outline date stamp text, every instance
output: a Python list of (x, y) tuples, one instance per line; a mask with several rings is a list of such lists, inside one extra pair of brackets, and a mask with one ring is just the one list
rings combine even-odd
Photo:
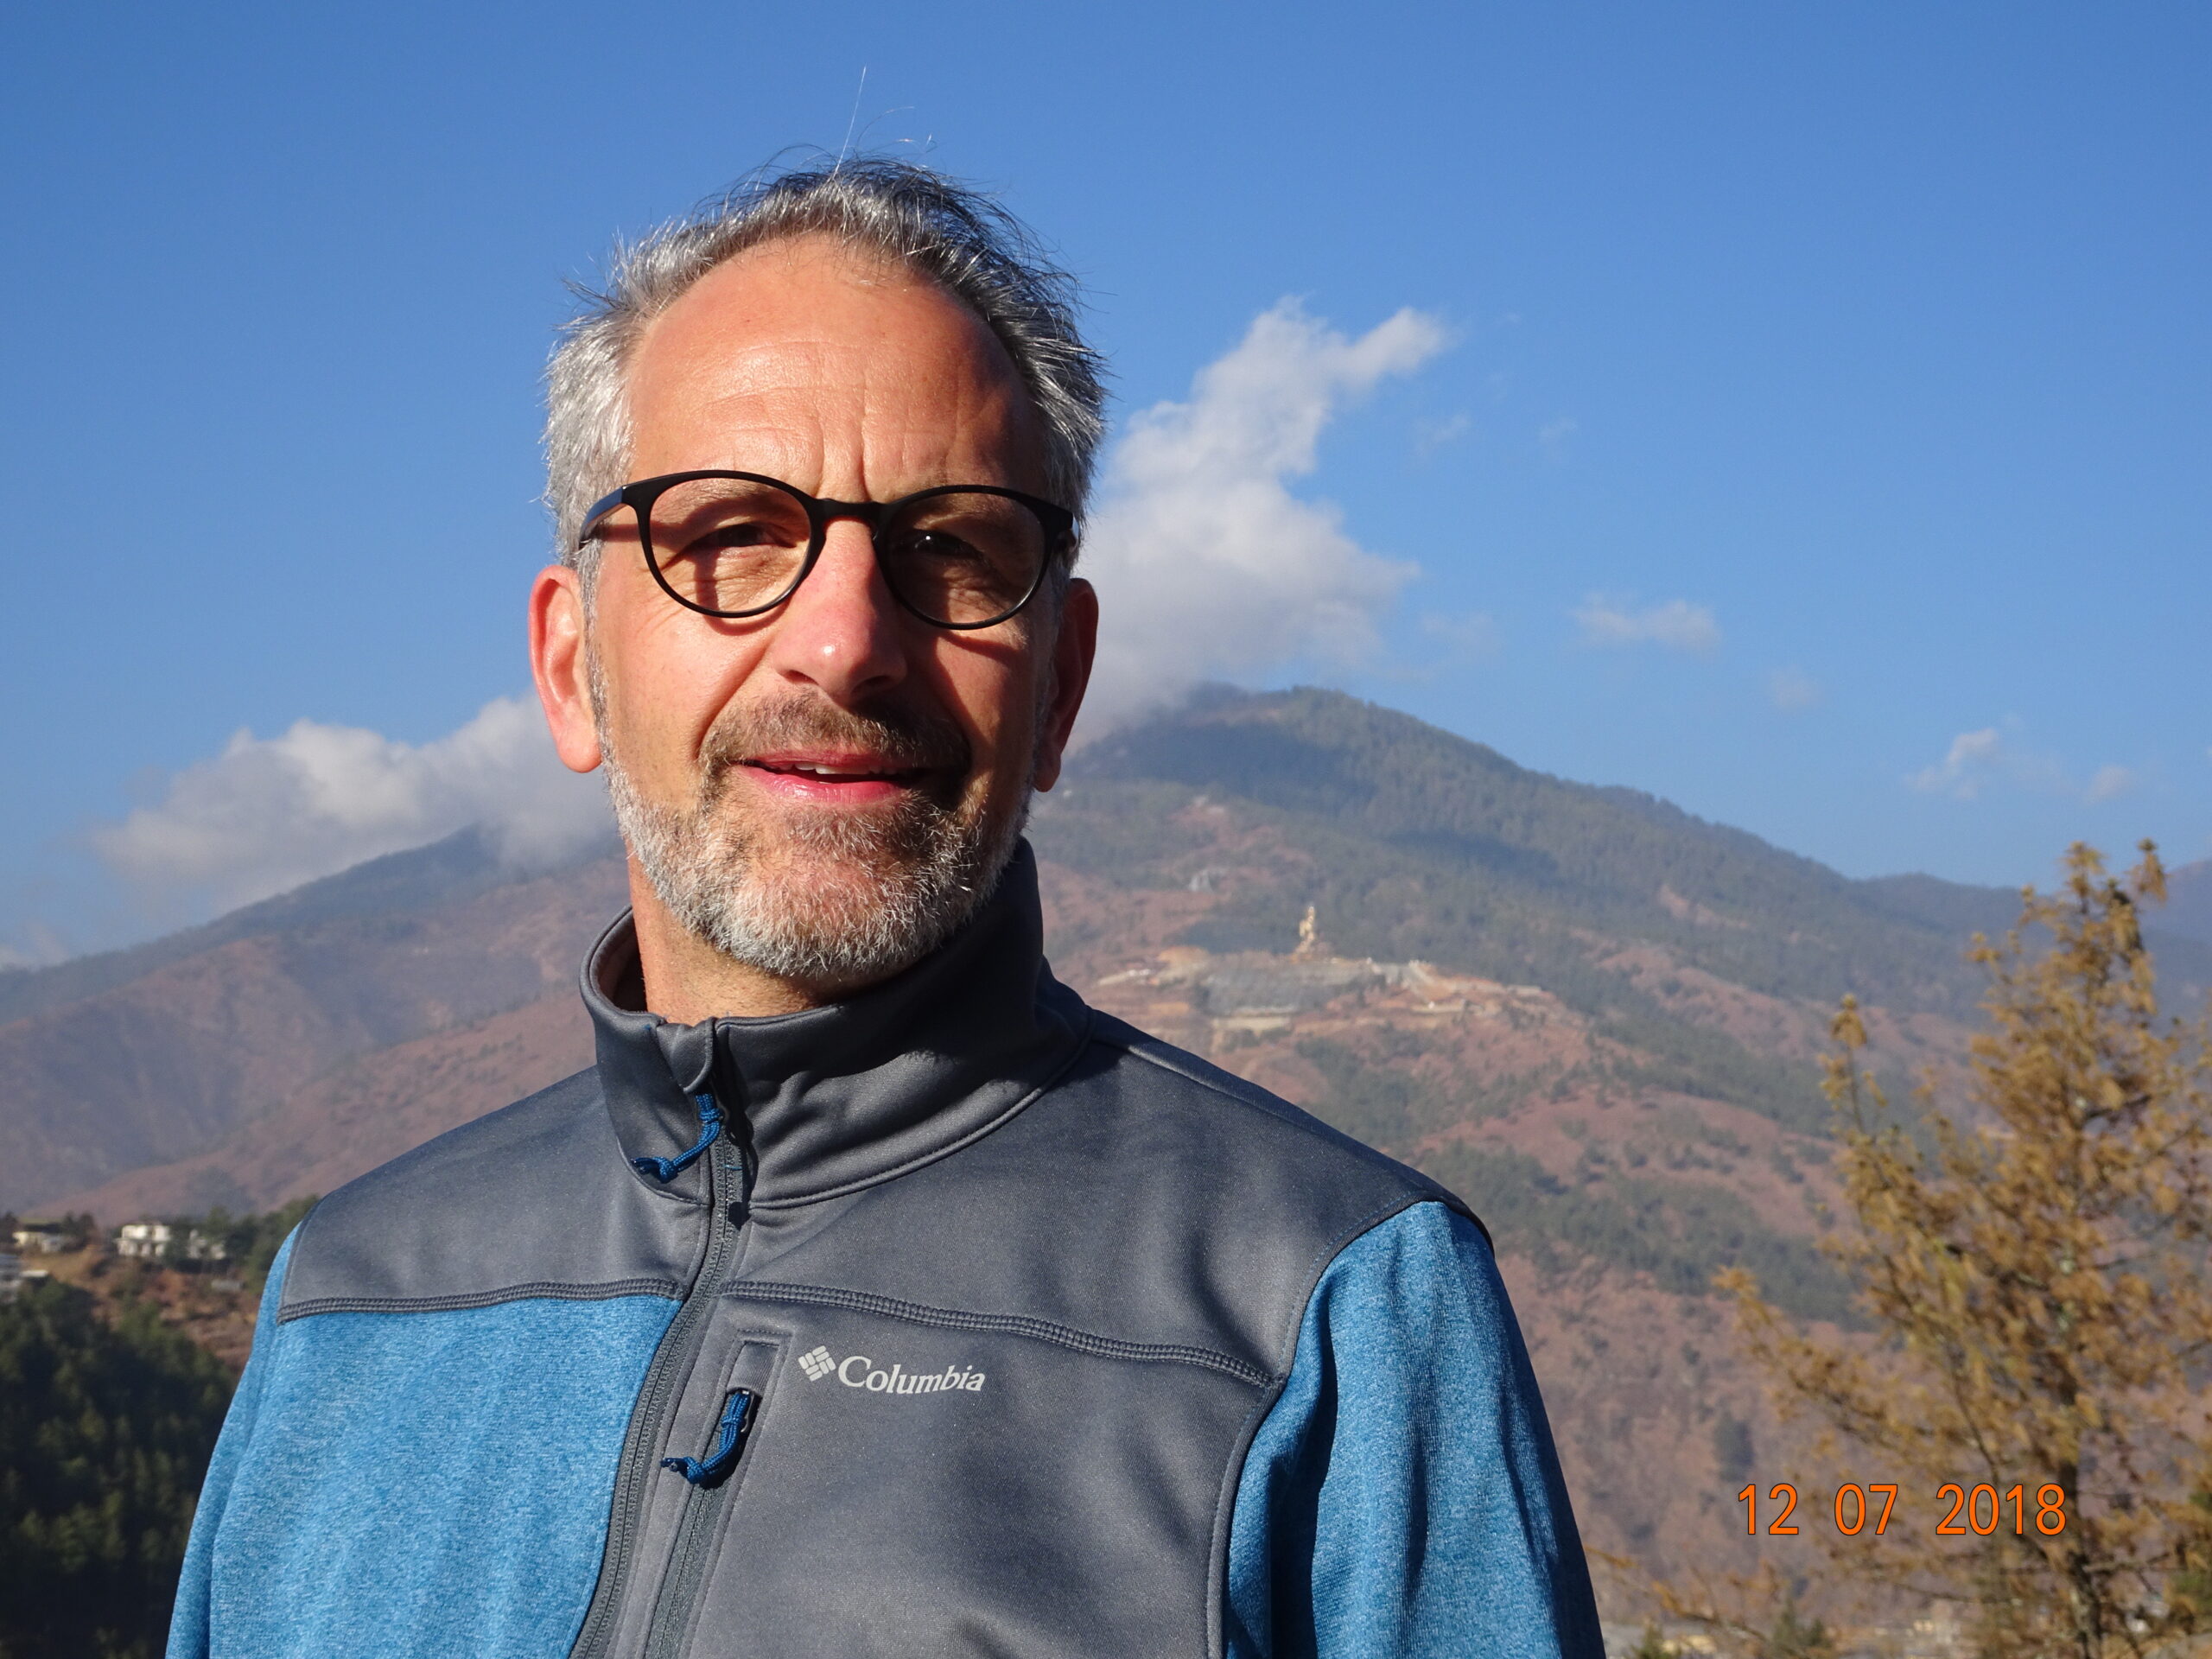
[[(1990, 1535), (2004, 1529), (2025, 1538), (2031, 1529), (2044, 1536), (2056, 1536), (2066, 1529), (2066, 1492), (2056, 1484), (2042, 1484), (2031, 1496), (2024, 1484), (2016, 1484), (2003, 1491), (1987, 1482), (1968, 1487), (1945, 1482), (1936, 1493), (1936, 1505), (1948, 1510), (1933, 1528), (1938, 1536)], [(1845, 1483), (1834, 1494), (1831, 1519), (1837, 1532), (1846, 1536), (1885, 1535), (1896, 1512), (1899, 1486), (1892, 1483)], [(1772, 1484), (1764, 1497), (1767, 1536), (1797, 1536), (1802, 1529), (1792, 1520), (1799, 1513), (1800, 1489), (1787, 1482)], [(1747, 1535), (1758, 1535), (1762, 1507), (1758, 1484), (1753, 1482), (1736, 1496), (1745, 1507)]]

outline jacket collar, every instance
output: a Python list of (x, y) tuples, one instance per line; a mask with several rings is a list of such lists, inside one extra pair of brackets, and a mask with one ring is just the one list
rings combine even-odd
[[(946, 944), (904, 973), (836, 1004), (788, 1015), (714, 1018), (694, 1026), (674, 1025), (636, 1005), (639, 982), (634, 925), (627, 911), (603, 935), (585, 962), (582, 993), (595, 1028), (597, 1070), (625, 1157), (675, 1157), (699, 1136), (691, 1095), (710, 1088), (755, 1171), (749, 1201), (757, 1209), (810, 1203), (890, 1179), (956, 1150), (1016, 1112), (1071, 1059), (1088, 1027), (1088, 1008), (1052, 976), (1042, 955), (1042, 923), (1033, 856), (1024, 842), (985, 906)], [(696, 1203), (708, 1193), (704, 1160), (663, 1185), (640, 1175), (649, 1186)]]

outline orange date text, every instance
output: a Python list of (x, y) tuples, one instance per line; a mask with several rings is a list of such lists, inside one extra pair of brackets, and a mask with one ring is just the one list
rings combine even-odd
[[(2037, 1486), (2031, 1500), (2024, 1484), (2016, 1484), (2000, 1491), (1993, 1484), (1942, 1484), (1936, 1491), (1936, 1506), (1947, 1510), (1933, 1527), (1937, 1536), (1989, 1535), (2002, 1529), (2025, 1537), (2031, 1527), (2044, 1536), (2056, 1536), (2066, 1529), (2066, 1493), (2055, 1483)], [(1846, 1483), (1834, 1492), (1830, 1518), (1836, 1531), (1844, 1536), (1885, 1535), (1895, 1513), (1899, 1487), (1895, 1483)], [(1797, 1536), (1800, 1491), (1793, 1483), (1775, 1483), (1765, 1494), (1767, 1535)], [(1745, 1506), (1747, 1535), (1759, 1534), (1762, 1501), (1757, 1482), (1737, 1493), (1737, 1500)]]

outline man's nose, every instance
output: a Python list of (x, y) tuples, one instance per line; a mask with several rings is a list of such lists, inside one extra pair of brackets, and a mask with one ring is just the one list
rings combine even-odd
[(907, 674), (905, 613), (884, 582), (868, 526), (855, 520), (837, 520), (829, 525), (823, 546), (810, 572), (774, 621), (765, 664), (789, 682), (811, 685), (841, 705), (851, 707), (897, 685)]

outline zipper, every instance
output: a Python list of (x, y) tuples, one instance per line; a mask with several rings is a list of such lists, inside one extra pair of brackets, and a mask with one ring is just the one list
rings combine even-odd
[(664, 1458), (662, 1468), (682, 1474), (690, 1485), (645, 1646), (645, 1659), (675, 1659), (681, 1650), (698, 1599), (721, 1514), (734, 1481), (731, 1479), (757, 1416), (760, 1395), (741, 1387), (729, 1392), (707, 1458)]
[(754, 1418), (760, 1395), (751, 1389), (737, 1389), (730, 1391), (717, 1425), (716, 1440), (704, 1459), (684, 1457), (664, 1457), (661, 1461), (662, 1468), (679, 1472), (694, 1486), (718, 1486), (726, 1479), (740, 1457)]
[[(663, 1439), (670, 1415), (692, 1370), (749, 1211), (747, 1204), (753, 1175), (749, 1155), (740, 1150), (734, 1158), (728, 1137), (707, 1136), (693, 1152), (707, 1164), (709, 1242), (706, 1256), (648, 1368), (621, 1454), (601, 1574), (581, 1630), (570, 1651), (571, 1659), (604, 1659), (633, 1572), (639, 1516), (645, 1503), (649, 1479), (669, 1478), (649, 1453)], [(696, 1485), (690, 1491), (677, 1539), (680, 1548), (699, 1490)], [(701, 1106), (702, 1130), (708, 1127), (705, 1105)], [(648, 1630), (649, 1648), (658, 1632)]]

